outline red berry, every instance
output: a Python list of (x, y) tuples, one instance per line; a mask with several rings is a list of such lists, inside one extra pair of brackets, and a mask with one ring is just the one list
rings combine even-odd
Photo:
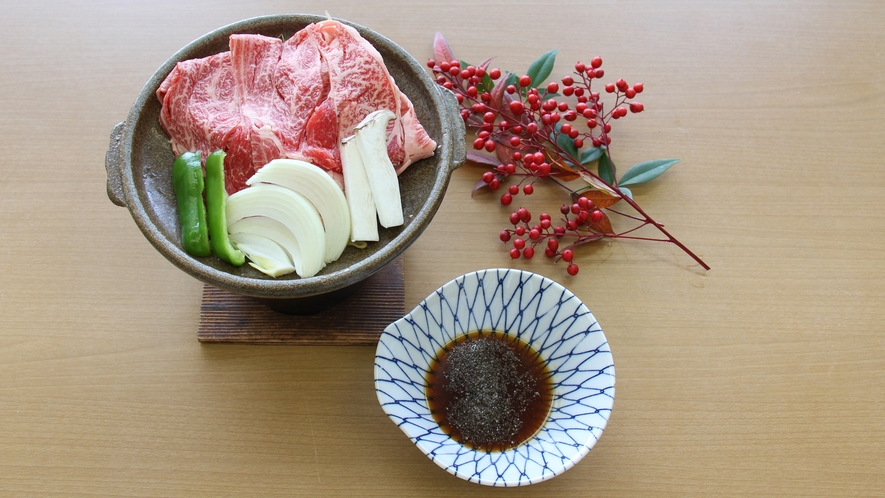
[(518, 226), (515, 231), (516, 234), (521, 237), (521, 236), (525, 235), (526, 230), (524, 226)]
[(550, 174), (551, 168), (549, 164), (545, 162), (542, 162), (538, 167), (538, 171), (539, 175), (546, 177)]
[[(520, 161), (522, 158), (522, 153), (518, 151), (512, 154), (512, 159), (515, 161)], [(514, 132), (516, 132), (516, 129), (514, 129)]]
[(596, 78), (599, 79), (603, 78), (604, 74), (604, 70), (600, 68), (595, 71), (596, 73)]
[(534, 255), (534, 251), (535, 252), (533, 247), (527, 247), (523, 252), (523, 257), (527, 259), (531, 259)]
[(480, 150), (484, 147), (485, 141), (485, 140), (481, 138), (477, 138), (474, 142), (473, 145), (474, 149), (479, 150)]
[(517, 238), (513, 240), (514, 249), (515, 248), (521, 250), (525, 247), (525, 240), (520, 238)]
[(450, 75), (455, 76), (459, 76), (461, 72), (460, 68), (455, 66), (452, 66), (448, 71)]
[(616, 84), (617, 88), (621, 91), (625, 91), (628, 87), (628, 86), (627, 82), (623, 79), (617, 79)]
[(549, 258), (551, 258), (555, 257), (555, 251), (550, 250), (552, 249), (547, 248), (546, 250), (545, 248), (545, 256)]
[(568, 134), (572, 131), (572, 129), (571, 125), (566, 123), (561, 126), (560, 131), (562, 133), (567, 135)]
[(516, 185), (511, 185), (508, 190), (511, 195), (517, 195), (519, 192), (519, 187)]
[(541, 229), (546, 230), (550, 228), (551, 224), (551, 220), (549, 218), (547, 219), (542, 219), (539, 225)]
[(524, 75), (519, 78), (519, 83), (521, 87), (527, 87), (532, 84), (531, 83), (531, 79), (528, 75)]
[(482, 67), (477, 67), (475, 71), (475, 76), (480, 78), (484, 76), (486, 74), (486, 70)]
[(475, 86), (471, 86), (467, 88), (467, 93), (471, 98), (475, 98), (478, 94), (478, 90)]
[(579, 73), (583, 73), (586, 69), (585, 63), (579, 62), (575, 64), (575, 71)]
[(633, 102), (630, 104), (630, 108), (631, 112), (636, 113), (642, 112), (644, 109), (644, 105), (638, 102)]
[(548, 84), (547, 89), (548, 93), (557, 93), (559, 89), (559, 87), (557, 83), (556, 82), (552, 82)]
[(577, 215), (581, 210), (580, 206), (577, 204), (573, 204), (570, 208), (571, 213)]
[(571, 231), (573, 231), (577, 230), (578, 226), (578, 225), (577, 221), (573, 220), (569, 220), (566, 224), (566, 228)]
[(594, 57), (591, 61), (591, 65), (593, 68), (597, 68), (601, 67), (602, 63), (602, 58), (598, 56)]
[(509, 105), (510, 110), (513, 114), (518, 115), (522, 114), (525, 110), (524, 105), (521, 101), (511, 101)]
[(506, 243), (507, 242), (511, 239), (511, 235), (509, 231), (507, 230), (502, 230), (500, 234), (499, 233), (499, 237), (501, 241)]
[(532, 240), (538, 240), (540, 237), (540, 231), (537, 229), (532, 229), (529, 233), (529, 238)]
[(527, 195), (531, 195), (533, 192), (533, 185), (531, 184), (525, 184), (523, 188), (523, 192)]
[(583, 196), (579, 198), (577, 202), (578, 206), (582, 209), (587, 209), (589, 205), (589, 199)]
[(526, 126), (526, 130), (531, 134), (535, 134), (538, 130), (538, 126), (536, 123), (532, 122), (527, 125)]
[(516, 167), (514, 164), (510, 163), (505, 166), (506, 173), (511, 175), (515, 173)]
[(440, 70), (444, 72), (448, 72), (450, 70), (451, 66), (452, 65), (448, 62), (444, 62), (446, 61), (439, 63)]
[(590, 215), (591, 220), (595, 223), (599, 223), (600, 222), (605, 218), (605, 214), (602, 211), (598, 210), (594, 210)]
[(508, 85), (505, 89), (505, 91), (509, 94), (514, 94), (516, 91), (517, 90), (515, 86), (513, 85)]
[(565, 204), (563, 204), (560, 209), (560, 210), (562, 214), (567, 215), (570, 211), (570, 206)]
[(428, 59), (427, 64), (428, 67), (432, 69), (436, 66), (436, 62), (432, 59)]
[(500, 186), (500, 181), (496, 178), (489, 183), (489, 187), (492, 191), (497, 190)]
[(605, 91), (608, 93), (614, 93), (615, 89), (615, 85), (610, 83), (605, 85)]
[(574, 142), (575, 147), (581, 149), (579, 148), (583, 147), (583, 140), (579, 139), (575, 139)]
[(483, 116), (483, 121), (487, 123), (492, 123), (494, 122), (496, 118), (496, 114), (494, 112), (488, 111), (490, 112), (486, 112)]
[(596, 70), (592, 68), (588, 68), (587, 70), (587, 74), (588, 78), (592, 79), (596, 77)]
[(592, 129), (596, 127), (597, 126), (597, 122), (595, 119), (591, 119), (587, 121), (587, 124), (588, 128)]
[(510, 219), (511, 224), (516, 225), (518, 224), (520, 220), (519, 219), (518, 213), (515, 212), (511, 213), (509, 220)]
[(488, 171), (483, 174), (482, 179), (486, 184), (489, 184), (494, 180), (495, 176), (493, 172), (489, 171)]
[(575, 89), (574, 88), (570, 86), (566, 86), (565, 88), (564, 86), (562, 93), (566, 96), (570, 96), (574, 94), (575, 93)]
[(566, 76), (561, 79), (563, 86), (564, 85), (568, 87), (572, 86), (574, 83), (574, 79), (570, 76)]
[(554, 227), (554, 234), (557, 236), (564, 236), (565, 234), (565, 227), (561, 226), (558, 226)]
[(489, 71), (489, 76), (492, 80), (496, 80), (501, 77), (501, 73), (499, 69), (498, 68), (494, 68)]
[(495, 142), (491, 140), (487, 140), (484, 146), (485, 150), (489, 152), (493, 152), (496, 148), (496, 144)]
[(505, 206), (510, 205), (512, 202), (512, 196), (510, 193), (506, 193), (502, 195), (500, 199), (500, 203)]
[(574, 254), (572, 250), (570, 249), (566, 249), (562, 252), (561, 256), (563, 261), (570, 262), (573, 260)]
[(579, 270), (579, 266), (575, 264), (571, 264), (567, 267), (567, 271), (569, 275), (574, 276), (578, 274)]
[(530, 221), (531, 219), (531, 214), (527, 209), (523, 208), (519, 208), (517, 212), (521, 221), (526, 222)]
[(519, 137), (518, 136), (514, 136), (510, 138), (510, 142), (511, 146), (516, 147), (517, 147), (520, 145), (521, 141)]
[(517, 249), (515, 248), (510, 250), (510, 257), (513, 259), (518, 259), (520, 256), (520, 251)]
[(633, 89), (637, 94), (642, 92), (644, 89), (644, 87), (642, 83), (636, 83), (635, 85), (634, 83)]
[(554, 251), (558, 250), (559, 244), (558, 240), (556, 239), (548, 239), (548, 243), (547, 244), (548, 248)]
[(636, 95), (636, 94), (635, 90), (631, 88), (627, 88), (624, 92), (626, 97), (630, 99), (634, 98)]
[(590, 219), (590, 214), (587, 210), (583, 210), (579, 213), (578, 217), (581, 222), (584, 223), (586, 222), (589, 217)]

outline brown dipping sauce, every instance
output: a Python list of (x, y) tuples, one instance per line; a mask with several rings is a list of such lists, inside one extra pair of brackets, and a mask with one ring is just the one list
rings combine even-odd
[(475, 331), (458, 337), (444, 347), (430, 364), (426, 379), (426, 395), (431, 413), (444, 432), (456, 441), (472, 449), (490, 452), (507, 450), (520, 445), (534, 435), (547, 419), (553, 401), (553, 387), (552, 376), (541, 356), (525, 342), (500, 332), (486, 331)]

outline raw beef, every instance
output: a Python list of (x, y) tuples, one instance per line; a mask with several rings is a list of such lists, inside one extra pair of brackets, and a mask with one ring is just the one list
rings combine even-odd
[(383, 108), (391, 110), (397, 118), (388, 125), (388, 152), (399, 173), (416, 160), (432, 155), (436, 145), (417, 120), (412, 103), (399, 90), (387, 70), (379, 53), (353, 29), (338, 22), (330, 20), (308, 26), (286, 41), (258, 35), (233, 35), (230, 39), (230, 51), (200, 59), (180, 62), (156, 91), (162, 106), (160, 122), (169, 135), (175, 155), (188, 151), (201, 151), (204, 157), (217, 148), (226, 151), (226, 180), (229, 193), (241, 190), (254, 172), (272, 159), (287, 157), (307, 160), (323, 168), (342, 185), (339, 141), (352, 134), (355, 126), (372, 111)]

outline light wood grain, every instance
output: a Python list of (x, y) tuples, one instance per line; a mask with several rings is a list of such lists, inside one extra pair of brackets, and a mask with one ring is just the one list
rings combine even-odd
[[(589, 304), (609, 338), (618, 375), (614, 414), (598, 445), (577, 466), (548, 483), (504, 492), (514, 496), (807, 496), (885, 496), (885, 158), (885, 5), (880, 2), (740, 2), (670, 1), (530, 2), (396, 1), (114, 2), (76, 3), (40, 0), (4, 3), (0, 20), (0, 460), (0, 496), (412, 496), (499, 495), (446, 474), (418, 451), (380, 411), (372, 383), (373, 347), (200, 345), (196, 339), (203, 285), (165, 261), (140, 234), (128, 213), (106, 199), (103, 161), (111, 129), (125, 117), (141, 87), (162, 62), (186, 43), (221, 25), (261, 14), (327, 11), (384, 33), (420, 60), (429, 58), (434, 31), (444, 32), (459, 57), (523, 71), (538, 54), (559, 47), (557, 74), (565, 74), (573, 61), (603, 56), (608, 77), (644, 82), (646, 112), (617, 124), (612, 151), (619, 166), (660, 157), (679, 157), (683, 161), (653, 183), (633, 190), (643, 207), (713, 267), (705, 273), (671, 245), (625, 241), (581, 248), (577, 278), (541, 258), (513, 263), (497, 237), (509, 214), (490, 196), (471, 199), (470, 190), (482, 171), (470, 166), (456, 172), (438, 216), (405, 256), (406, 310), (458, 274), (482, 268), (512, 267), (536, 271), (563, 283)], [(536, 212), (562, 202), (550, 191), (523, 201)]]

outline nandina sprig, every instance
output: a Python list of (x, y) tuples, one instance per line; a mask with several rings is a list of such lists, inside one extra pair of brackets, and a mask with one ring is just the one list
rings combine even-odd
[[(495, 192), (507, 182), (512, 182), (500, 196), (500, 203), (508, 207), (520, 193), (531, 195), (538, 180), (548, 181), (569, 192), (571, 202), (560, 209), (563, 216), (556, 225), (547, 213), (542, 214), (537, 224), (530, 225), (531, 215), (524, 207), (513, 211), (509, 219), (515, 228), (501, 231), (500, 240), (513, 244), (509, 254), (514, 258), (533, 258), (537, 245), (545, 243), (544, 254), (550, 258), (568, 263), (567, 272), (574, 276), (578, 271), (573, 252), (577, 246), (605, 238), (617, 238), (658, 241), (675, 244), (707, 270), (707, 265), (648, 215), (633, 199), (628, 186), (652, 180), (678, 161), (674, 159), (649, 161), (635, 165), (618, 179), (611, 155), (611, 133), (614, 122), (644, 110), (644, 105), (634, 99), (645, 90), (643, 83), (628, 84), (624, 78), (602, 84), (605, 74), (601, 57), (593, 57), (589, 64), (576, 63), (573, 72), (557, 81), (542, 84), (552, 71), (557, 51), (551, 51), (539, 57), (522, 76), (490, 67), (491, 58), (476, 66), (457, 60), (442, 35), (438, 33), (434, 41), (435, 60), (429, 60), (428, 65), (439, 84), (453, 92), (458, 100), (466, 126), (475, 137), (468, 159), (489, 167), (474, 191), (485, 188)], [(629, 228), (616, 233), (606, 211), (637, 223)], [(641, 237), (632, 234), (645, 226), (654, 226), (664, 237)], [(634, 216), (611, 208), (622, 200), (637, 212)], [(569, 183), (580, 179), (586, 184), (576, 189)], [(595, 91), (594, 84), (602, 85), (602, 93)]]

